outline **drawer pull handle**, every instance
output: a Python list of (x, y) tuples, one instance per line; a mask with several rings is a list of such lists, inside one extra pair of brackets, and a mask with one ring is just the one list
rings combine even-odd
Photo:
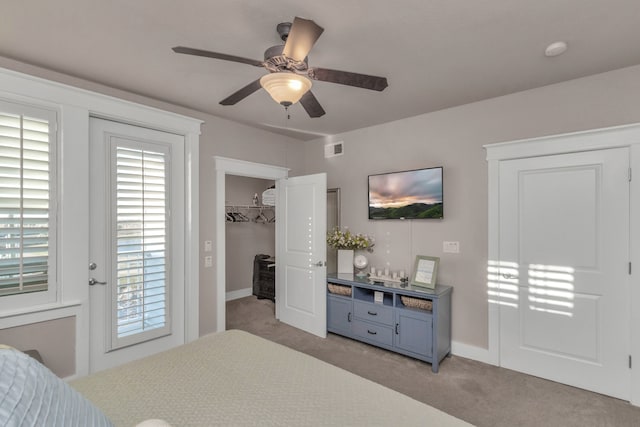
[(348, 322), (351, 322), (352, 314), (350, 311), (348, 314)]
[(398, 334), (399, 334), (398, 327), (399, 329), (399, 323), (396, 323), (395, 326), (395, 333)]
[(374, 316), (378, 315), (377, 314), (377, 312), (375, 312), (367, 311), (368, 314)]
[(377, 335), (377, 332), (375, 331), (367, 330), (368, 333), (372, 335)]

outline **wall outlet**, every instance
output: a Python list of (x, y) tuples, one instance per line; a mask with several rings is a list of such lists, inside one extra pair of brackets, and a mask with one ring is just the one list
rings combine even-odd
[(204, 251), (207, 252), (211, 252), (212, 250), (212, 241), (210, 240), (208, 240), (204, 242)]
[(212, 256), (206, 256), (204, 259), (204, 267), (208, 268), (211, 267), (212, 267)]
[(460, 252), (459, 247), (459, 242), (457, 241), (443, 241), (443, 252), (446, 253), (458, 253)]

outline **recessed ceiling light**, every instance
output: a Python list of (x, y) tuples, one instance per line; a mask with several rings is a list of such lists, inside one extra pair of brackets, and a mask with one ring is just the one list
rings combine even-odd
[(560, 41), (559, 42), (555, 42), (550, 44), (546, 49), (545, 52), (545, 56), (550, 57), (554, 57), (562, 54), (566, 51), (568, 47), (566, 42)]

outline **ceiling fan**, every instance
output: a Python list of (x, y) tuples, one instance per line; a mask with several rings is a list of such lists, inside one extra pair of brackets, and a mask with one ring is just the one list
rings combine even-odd
[(299, 101), (310, 117), (321, 117), (326, 113), (310, 90), (312, 80), (323, 81), (379, 91), (384, 90), (388, 85), (387, 78), (349, 72), (316, 67), (309, 67), (307, 55), (324, 30), (313, 21), (295, 17), (293, 23), (282, 23), (277, 26), (277, 31), (285, 44), (273, 46), (267, 49), (264, 54), (264, 61), (250, 59), (226, 54), (179, 46), (173, 48), (174, 52), (242, 63), (259, 67), (264, 67), (269, 73), (250, 83), (221, 101), (220, 105), (233, 105), (250, 95), (262, 87), (269, 93), (274, 100), (286, 108)]

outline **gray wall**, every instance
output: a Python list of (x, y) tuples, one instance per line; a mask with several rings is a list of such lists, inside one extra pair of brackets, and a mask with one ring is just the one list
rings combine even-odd
[[(226, 292), (236, 291), (252, 287), (253, 275), (253, 262), (256, 254), (266, 254), (275, 256), (275, 223), (242, 222), (238, 223), (226, 222), (226, 283)], [(252, 205), (252, 197), (257, 192), (261, 201), (262, 192), (275, 183), (272, 181), (231, 175), (227, 175), (225, 181), (225, 191), (226, 205)], [(255, 217), (260, 211), (256, 209), (239, 209), (239, 211), (251, 218)], [(274, 209), (270, 208), (264, 211), (265, 217), (272, 218), (275, 214)]]
[(22, 351), (36, 349), (43, 358), (43, 363), (57, 375), (62, 378), (74, 375), (76, 371), (75, 351), (76, 347), (75, 333), (76, 329), (76, 316), (71, 316), (49, 321), (39, 322), (27, 325), (9, 328), (0, 330), (0, 344), (9, 345)]
[[(370, 258), (370, 265), (384, 267), (388, 262), (392, 269), (410, 269), (416, 255), (440, 256), (439, 283), (454, 285), (453, 302), (453, 340), (486, 349), (488, 343), (488, 308), (486, 282), (487, 256), (487, 168), (483, 144), (640, 122), (640, 65), (576, 80), (479, 102), (334, 136), (331, 141), (345, 140), (345, 155), (324, 160), (323, 145), (330, 139), (320, 139), (306, 143), (306, 173), (328, 172), (328, 186), (341, 188), (342, 214), (341, 223), (354, 231), (373, 234), (376, 238), (375, 251)], [(444, 165), (444, 220), (368, 221), (367, 216), (367, 174)], [(444, 240), (460, 242), (460, 254), (444, 254), (441, 247)]]

